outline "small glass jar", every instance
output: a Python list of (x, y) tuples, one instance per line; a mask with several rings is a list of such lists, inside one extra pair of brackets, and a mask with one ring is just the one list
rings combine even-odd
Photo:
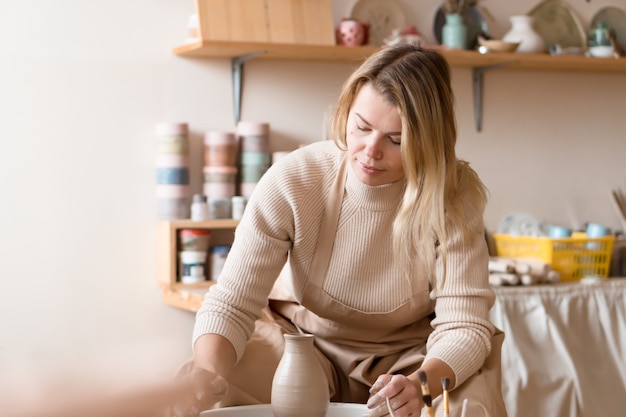
[(615, 52), (615, 48), (611, 39), (611, 35), (608, 27), (605, 22), (601, 21), (597, 23), (596, 27), (591, 30), (588, 37), (588, 54), (594, 57), (602, 57), (604, 58), (613, 57)]
[(245, 207), (246, 202), (244, 197), (242, 196), (233, 196), (231, 199), (231, 215), (234, 220), (239, 220), (242, 218)]
[(591, 30), (589, 34), (588, 41), (589, 47), (600, 46), (612, 46), (609, 29), (605, 22), (601, 21), (597, 23), (596, 27)]
[(221, 273), (227, 258), (228, 254), (230, 250), (230, 246), (215, 246), (210, 248), (210, 280), (217, 281)]
[(193, 201), (191, 207), (191, 220), (198, 221), (210, 220), (210, 214), (209, 207), (207, 201), (207, 196), (200, 194), (195, 194), (193, 197)]

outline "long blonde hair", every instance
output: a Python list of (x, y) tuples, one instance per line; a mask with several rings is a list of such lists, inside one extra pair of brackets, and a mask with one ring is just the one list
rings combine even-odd
[(435, 270), (436, 258), (440, 250), (444, 267), (443, 276), (445, 280), (448, 233), (448, 225), (456, 224), (466, 238), (469, 233), (470, 220), (483, 213), (487, 198), (487, 191), (477, 175), (466, 162), (458, 159), (455, 150), (457, 132), (454, 108), (454, 98), (450, 82), (450, 69), (445, 59), (438, 52), (409, 45), (398, 45), (383, 48), (368, 58), (346, 81), (339, 96), (338, 103), (331, 120), (331, 131), (335, 142), (341, 149), (346, 149), (346, 125), (350, 108), (362, 85), (368, 84), (391, 104), (397, 107), (402, 122), (401, 151), (406, 185), (401, 205), (398, 210), (393, 229), (393, 250), (405, 277), (411, 279), (418, 267), (427, 274), (431, 283), (435, 283)]

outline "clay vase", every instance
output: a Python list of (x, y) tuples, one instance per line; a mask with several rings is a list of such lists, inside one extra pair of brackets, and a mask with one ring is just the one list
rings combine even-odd
[(546, 48), (543, 39), (540, 34), (536, 32), (533, 26), (534, 22), (534, 17), (527, 15), (517, 15), (513, 16), (510, 16), (511, 28), (503, 37), (502, 40), (508, 42), (521, 42), (515, 51), (517, 53), (544, 53)]
[(284, 335), (285, 343), (284, 353), (278, 365), (272, 382), (271, 401), (271, 406), (274, 417), (325, 417), (330, 403), (330, 395), (326, 376), (316, 356), (314, 348), (314, 335), (310, 334), (288, 333)]

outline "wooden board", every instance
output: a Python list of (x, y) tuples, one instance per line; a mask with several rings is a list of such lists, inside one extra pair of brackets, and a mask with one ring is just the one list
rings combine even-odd
[(198, 16), (199, 28), (203, 39), (208, 40), (219, 40), (226, 41), (230, 40), (230, 31), (228, 21), (228, 5), (226, 0), (208, 0), (204, 1), (196, 1), (196, 12)]
[(301, 0), (300, 18), (303, 23), (305, 40), (304, 44), (335, 45), (336, 43), (335, 30), (333, 25), (332, 0)]
[(323, 45), (335, 45), (331, 0), (196, 0), (196, 11), (198, 15), (200, 32), (204, 41), (264, 42), (290, 44)]
[(268, 25), (265, 4), (265, 0), (227, 0), (229, 7), (229, 13), (228, 20), (231, 30), (231, 41), (243, 41), (253, 39), (258, 39), (269, 42), (270, 40), (267, 25)]

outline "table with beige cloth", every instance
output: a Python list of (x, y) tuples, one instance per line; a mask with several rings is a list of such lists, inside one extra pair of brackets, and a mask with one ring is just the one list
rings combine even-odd
[(502, 389), (509, 417), (575, 417), (626, 416), (626, 278), (611, 278), (598, 283), (589, 284), (577, 282), (535, 286), (496, 287), (496, 302), (491, 312), (492, 322), (506, 333), (502, 351)]

